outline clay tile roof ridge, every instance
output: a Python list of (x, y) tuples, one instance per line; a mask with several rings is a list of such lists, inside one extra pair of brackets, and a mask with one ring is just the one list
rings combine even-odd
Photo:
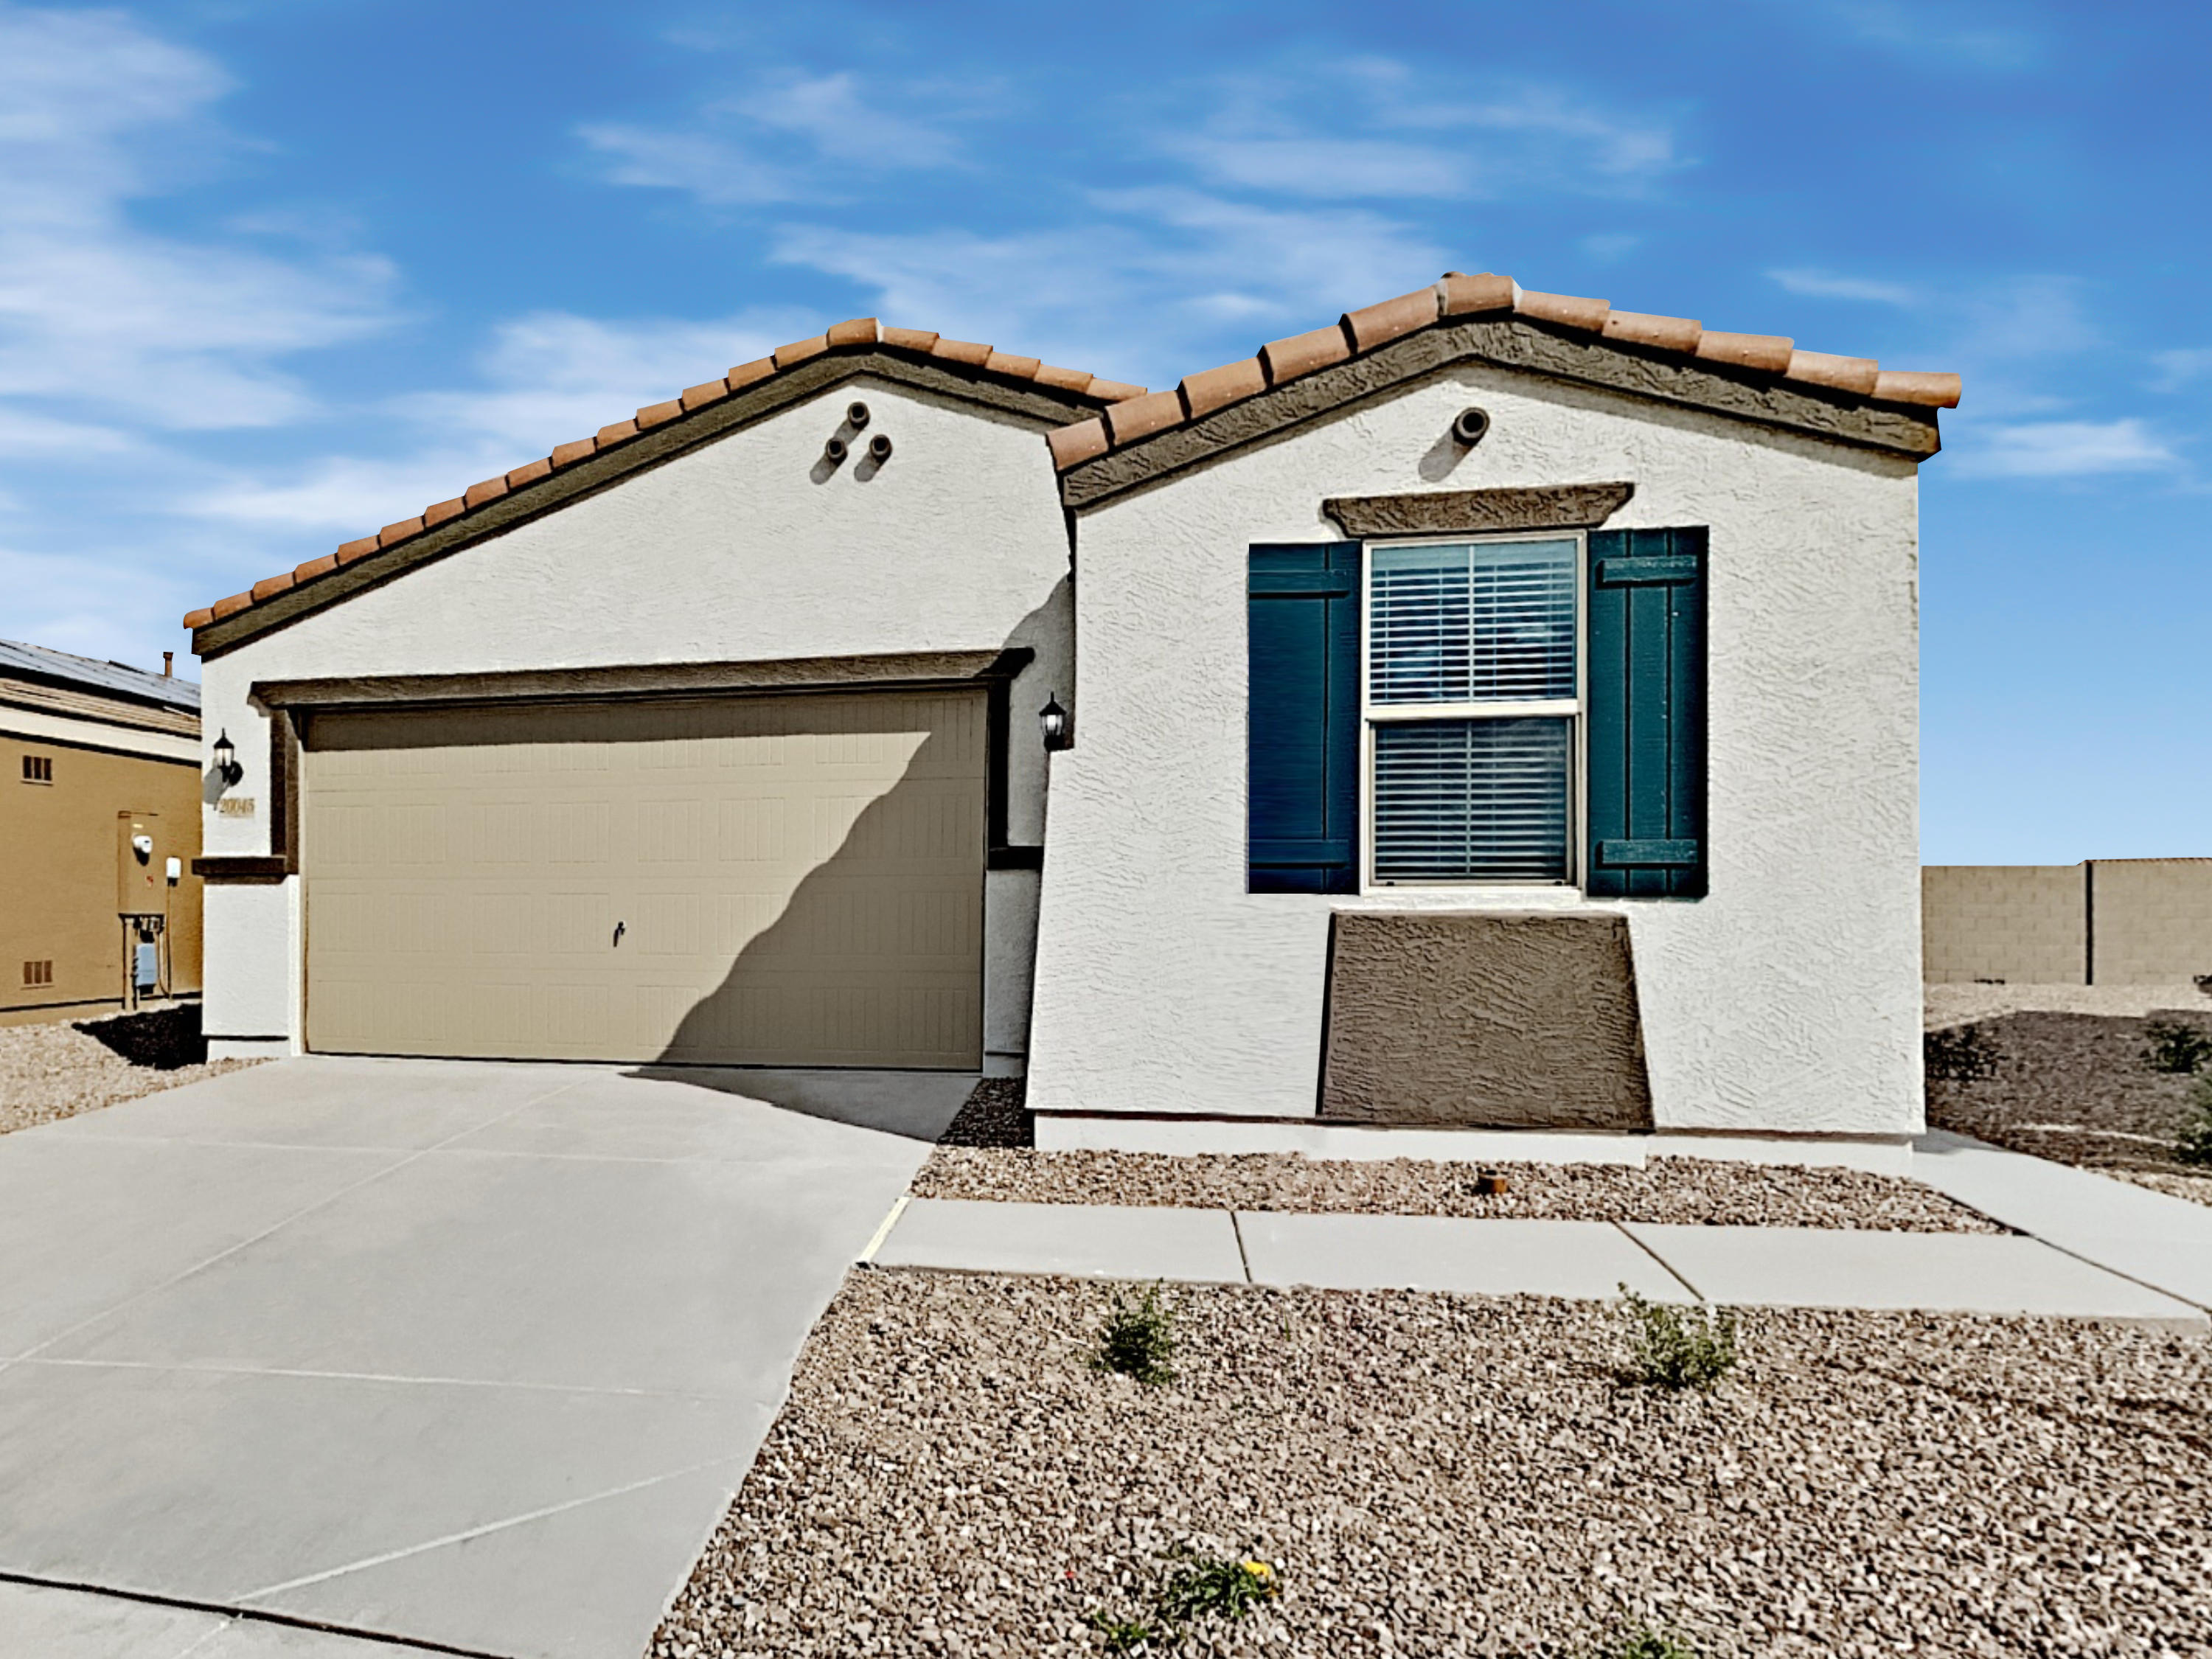
[(1047, 434), (1056, 469), (1064, 471), (1125, 445), (1191, 422), (1432, 325), (1463, 317), (1509, 313), (1688, 361), (1722, 364), (1849, 396), (1927, 407), (1956, 407), (1961, 392), (1958, 374), (1882, 370), (1874, 360), (1800, 349), (1790, 337), (1709, 330), (1698, 319), (1615, 310), (1607, 300), (1524, 289), (1508, 275), (1448, 271), (1428, 288), (1344, 313), (1336, 324), (1267, 343), (1254, 356), (1185, 376), (1173, 391), (1139, 397)]
[(371, 535), (344, 543), (337, 550), (260, 580), (245, 592), (186, 613), (183, 625), (194, 631), (301, 583), (311, 582), (380, 548), (389, 547), (664, 425), (818, 356), (837, 349), (892, 349), (962, 363), (1001, 380), (1042, 386), (1112, 405), (1146, 397), (1146, 388), (998, 351), (989, 345), (952, 340), (934, 332), (884, 325), (871, 317), (848, 319), (828, 327), (822, 334), (781, 347), (769, 356), (735, 366), (724, 377), (689, 387), (674, 398), (640, 408), (632, 417), (603, 427), (592, 436), (558, 445), (547, 455), (527, 462)]

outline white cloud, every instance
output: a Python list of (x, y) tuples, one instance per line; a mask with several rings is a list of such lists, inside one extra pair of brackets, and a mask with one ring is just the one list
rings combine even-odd
[(1848, 276), (1811, 269), (1771, 270), (1767, 275), (1787, 291), (1802, 295), (1912, 307), (1923, 302), (1920, 292), (1906, 285), (1867, 278)]
[(850, 176), (946, 167), (959, 159), (958, 143), (939, 125), (900, 114), (866, 96), (851, 73), (815, 76), (784, 71), (746, 93), (708, 104), (692, 120), (676, 129), (618, 122), (586, 123), (577, 134), (605, 160), (605, 178), (616, 184), (682, 191), (712, 206), (754, 205), (839, 193)]
[(2151, 389), (2161, 392), (2176, 391), (2212, 373), (2212, 349), (2199, 348), (2172, 350), (2154, 354), (2152, 360), (2161, 373)]
[(129, 204), (162, 187), (164, 173), (223, 146), (205, 113), (228, 82), (211, 60), (148, 34), (118, 13), (39, 11), (0, 5), (0, 398), (104, 410), (154, 427), (181, 429), (266, 425), (306, 415), (315, 399), (277, 364), (286, 355), (356, 337), (389, 324), (390, 265), (375, 257), (325, 253), (291, 261), (236, 244), (154, 234), (131, 222)]
[(2138, 418), (2124, 418), (2105, 422), (2041, 422), (2001, 425), (1984, 430), (1957, 458), (1957, 470), (1974, 476), (2028, 478), (2069, 477), (2174, 470), (2181, 459)]
[(803, 224), (782, 228), (772, 258), (846, 277), (874, 290), (885, 319), (987, 342), (1117, 378), (1164, 383), (1208, 363), (1190, 362), (1188, 353), (1224, 319), (1250, 325), (1261, 341), (1322, 325), (1340, 313), (1431, 282), (1448, 261), (1444, 252), (1400, 223), (1361, 210), (1284, 210), (1253, 205), (1192, 190), (1161, 189), (1098, 193), (1089, 198), (1101, 216), (1079, 225), (987, 237), (969, 231), (853, 232)]
[(1826, 12), (1860, 40), (1890, 48), (1911, 58), (1931, 58), (1993, 70), (2013, 70), (2028, 66), (2040, 56), (2039, 44), (2033, 36), (2017, 28), (1988, 24), (1956, 5), (1935, 3), (1933, 0), (1913, 0), (1910, 5), (1897, 0), (1829, 0), (1816, 10)]
[(614, 323), (548, 311), (501, 323), (477, 362), (477, 384), (394, 398), (383, 409), (409, 447), (389, 457), (335, 454), (264, 474), (238, 472), (185, 498), (180, 510), (199, 517), (256, 526), (331, 533), (343, 540), (370, 532), (576, 439), (760, 356), (820, 325), (791, 314), (754, 312), (710, 322), (655, 319)]
[(1322, 198), (1455, 197), (1468, 193), (1472, 185), (1468, 160), (1443, 150), (1386, 140), (1316, 137), (1232, 137), (1208, 134), (1176, 140), (1172, 148), (1193, 162), (1200, 175), (1212, 184)]

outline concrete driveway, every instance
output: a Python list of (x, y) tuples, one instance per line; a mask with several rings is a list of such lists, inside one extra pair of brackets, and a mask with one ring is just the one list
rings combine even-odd
[(520, 1659), (635, 1659), (751, 1462), (806, 1333), (973, 1082), (947, 1074), (723, 1073), (650, 1076), (603, 1067), (318, 1058), (270, 1064), (0, 1139), (0, 1575), (241, 1609)]

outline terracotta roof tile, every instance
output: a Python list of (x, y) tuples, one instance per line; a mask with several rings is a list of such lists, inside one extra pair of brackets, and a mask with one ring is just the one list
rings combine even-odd
[(1435, 285), (1345, 314), (1340, 322), (1358, 350), (1367, 350), (1435, 322), (1439, 315), (1439, 296)]
[(1519, 294), (1517, 284), (1510, 277), (1488, 273), (1474, 276), (1455, 272), (1446, 274), (1439, 284), (1441, 315), (1457, 316), (1514, 310)]
[(1879, 400), (1907, 403), (1940, 408), (1956, 408), (1961, 394), (1961, 378), (1955, 373), (1886, 370), (1879, 372), (1874, 395)]
[(1271, 386), (1279, 385), (1351, 356), (1352, 349), (1340, 324), (1266, 344), (1258, 354)]
[(1114, 443), (1119, 445), (1180, 423), (1187, 416), (1179, 393), (1172, 389), (1119, 402), (1109, 407), (1104, 418)]
[(1082, 392), (1087, 392), (1094, 383), (1095, 377), (1083, 371), (1066, 369), (1054, 365), (1039, 363), (1033, 376), (1036, 383), (1053, 389)]
[(1873, 396), (1879, 378), (1876, 360), (1799, 350), (1793, 350), (1784, 374), (1790, 380), (1821, 386), (1861, 396)]
[(1786, 370), (1794, 349), (1794, 342), (1784, 337), (1728, 332), (1706, 330), (1701, 335), (1694, 354), (1698, 358), (1779, 374)]
[[(1337, 325), (1270, 343), (1254, 359), (1189, 376), (1177, 395), (1153, 394), (1109, 408), (1103, 419), (1082, 421), (1050, 435), (1054, 464), (1062, 470), (1368, 350), (1439, 320), (1506, 313), (1595, 335), (1619, 344), (1784, 377), (1854, 396), (1938, 407), (1955, 406), (1960, 392), (1958, 375), (1881, 371), (1871, 360), (1798, 350), (1787, 337), (1706, 331), (1697, 319), (1613, 310), (1605, 300), (1522, 289), (1506, 275), (1447, 272), (1434, 287), (1346, 313)], [(1092, 396), (1115, 395), (1103, 383), (1092, 382)], [(1264, 374), (1264, 386), (1255, 383), (1255, 368)], [(1179, 418), (1170, 412), (1176, 403), (1185, 411)]]
[(1674, 352), (1694, 353), (1703, 331), (1703, 325), (1697, 320), (1667, 316), (1615, 310), (1609, 311), (1604, 323), (1605, 337)]
[(1111, 446), (1103, 420), (1097, 416), (1080, 422), (1054, 429), (1048, 434), (1048, 443), (1056, 469), (1064, 470), (1085, 459), (1107, 453)]
[[(830, 350), (887, 348), (968, 365), (1009, 382), (1024, 382), (1112, 405), (1145, 397), (1146, 388), (994, 350), (989, 345), (945, 338), (934, 331), (883, 326), (873, 317), (842, 321), (816, 337), (781, 347), (772, 356), (733, 367), (726, 377), (687, 388), (678, 398), (644, 407), (632, 418), (602, 428), (595, 436), (558, 445), (547, 456), (525, 463), (497, 478), (481, 481), (459, 496), (429, 506), (418, 518), (389, 525), (380, 534), (348, 542), (331, 554), (298, 564), (290, 572), (269, 578), (250, 591), (188, 613), (185, 625), (195, 629), (235, 614), (255, 602), (299, 582), (313, 581), (362, 556), (462, 516), (470, 511), (636, 437), (641, 431), (668, 423)], [(1075, 455), (1071, 440), (1054, 438), (1054, 455)], [(1103, 426), (1094, 422), (1102, 453), (1105, 442)], [(1183, 417), (1175, 394), (1165, 394), (1176, 407), (1173, 420)]]
[(1255, 356), (1186, 377), (1181, 383), (1181, 392), (1194, 419), (1267, 389), (1267, 372)]
[(1522, 289), (1514, 305), (1516, 313), (1588, 331), (1602, 332), (1610, 312), (1610, 304), (1607, 301)]
[(777, 348), (772, 356), (775, 368), (780, 370), (826, 352), (830, 347), (826, 333)]

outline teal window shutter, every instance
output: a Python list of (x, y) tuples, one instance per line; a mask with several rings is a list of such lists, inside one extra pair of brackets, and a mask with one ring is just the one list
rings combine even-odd
[(1359, 543), (1251, 547), (1248, 575), (1248, 888), (1252, 892), (1346, 893), (1358, 890), (1359, 712)]
[(1589, 538), (1588, 676), (1587, 891), (1598, 896), (1697, 897), (1706, 892), (1706, 530), (1687, 528), (1592, 532)]

